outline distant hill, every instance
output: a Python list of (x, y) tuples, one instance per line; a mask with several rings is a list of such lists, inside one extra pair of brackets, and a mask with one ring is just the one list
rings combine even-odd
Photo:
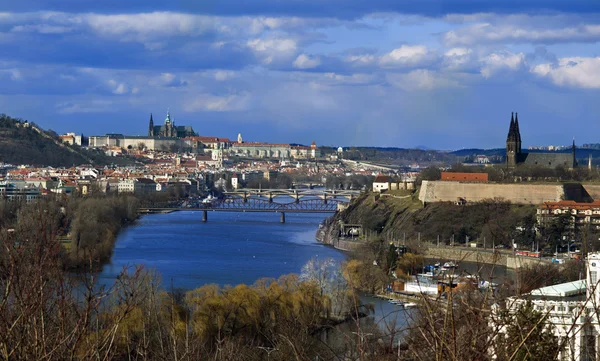
[(460, 149), (449, 153), (451, 154), (460, 157), (475, 155), (498, 156), (503, 156), (507, 153), (505, 148), (485, 149), (471, 148), (469, 149)]
[(63, 144), (54, 132), (44, 130), (35, 124), (1, 114), (0, 119), (0, 162), (15, 164), (25, 164), (39, 166), (68, 167), (81, 164), (105, 165), (124, 161), (123, 158), (109, 157), (102, 152), (85, 150), (78, 146)]

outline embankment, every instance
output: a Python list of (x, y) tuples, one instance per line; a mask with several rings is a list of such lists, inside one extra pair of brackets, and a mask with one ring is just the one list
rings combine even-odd
[(514, 269), (540, 263), (548, 263), (550, 262), (541, 259), (516, 256), (509, 252), (478, 249), (459, 248), (447, 247), (431, 247), (426, 250), (425, 257), (427, 258), (451, 260), (457, 262), (469, 262), (487, 264), (493, 264), (507, 267), (505, 268)]

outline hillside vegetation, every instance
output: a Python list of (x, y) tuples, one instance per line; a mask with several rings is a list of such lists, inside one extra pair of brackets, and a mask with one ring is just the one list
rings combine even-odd
[(535, 206), (511, 204), (505, 201), (492, 199), (467, 205), (456, 205), (450, 202), (434, 203), (424, 207), (417, 197), (417, 193), (401, 195), (377, 197), (373, 192), (361, 196), (346, 209), (328, 220), (330, 226), (328, 232), (330, 237), (337, 235), (339, 222), (362, 225), (365, 234), (387, 240), (414, 241), (420, 238), (422, 241), (437, 242), (438, 235), (441, 243), (450, 244), (453, 236), (455, 243), (464, 243), (467, 238), (474, 242), (483, 243), (484, 236), (488, 245), (508, 244), (513, 239), (518, 242), (530, 243), (534, 237), (533, 228), (535, 221)]
[(109, 157), (102, 152), (86, 150), (78, 146), (72, 146), (62, 143), (54, 132), (43, 130), (33, 123), (25, 123), (21, 120), (12, 118), (3, 114), (0, 117), (0, 162), (12, 164), (26, 164), (40, 166), (67, 167), (87, 163), (102, 165), (115, 163), (130, 162), (123, 158)]

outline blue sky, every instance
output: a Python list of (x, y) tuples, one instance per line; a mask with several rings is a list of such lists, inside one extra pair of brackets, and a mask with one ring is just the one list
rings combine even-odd
[(87, 135), (110, 133), (145, 134), (150, 113), (161, 123), (169, 107), (177, 125), (192, 125), (199, 134), (233, 138), (241, 131), (245, 140), (340, 145), (362, 145), (408, 147), (422, 145), (442, 149), (504, 146), (511, 112), (518, 111), (524, 145), (568, 144), (574, 136), (578, 144), (600, 142), (600, 1), (482, 0), (439, 1), (429, 0), (343, 0), (163, 1), (31, 0), (0, 2), (0, 112), (26, 119), (61, 133), (73, 131)]

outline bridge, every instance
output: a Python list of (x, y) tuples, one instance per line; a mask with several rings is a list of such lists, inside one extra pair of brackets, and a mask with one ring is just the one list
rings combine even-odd
[(173, 202), (148, 204), (140, 209), (140, 213), (157, 213), (173, 211), (203, 211), (202, 221), (206, 222), (208, 218), (208, 212), (218, 211), (227, 212), (275, 212), (280, 213), (280, 221), (285, 224), (285, 213), (334, 213), (338, 211), (341, 205), (347, 204), (362, 192), (355, 190), (315, 190), (311, 189), (301, 190), (259, 189), (242, 189), (230, 192), (225, 192), (222, 197), (208, 200), (192, 199), (177, 202)]

